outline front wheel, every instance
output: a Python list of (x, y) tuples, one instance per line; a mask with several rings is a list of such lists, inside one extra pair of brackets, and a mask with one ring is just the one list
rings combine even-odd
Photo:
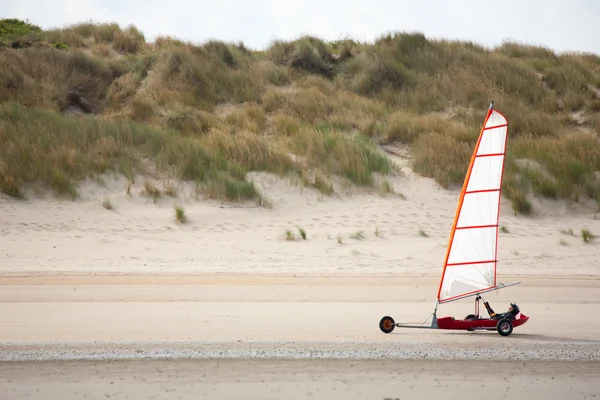
[(393, 318), (389, 316), (384, 316), (380, 321), (379, 326), (381, 331), (385, 333), (390, 333), (394, 330), (395, 326), (395, 322)]
[(498, 322), (497, 326), (497, 330), (500, 335), (504, 336), (508, 336), (512, 333), (513, 329), (513, 325), (511, 321), (508, 319), (502, 319)]

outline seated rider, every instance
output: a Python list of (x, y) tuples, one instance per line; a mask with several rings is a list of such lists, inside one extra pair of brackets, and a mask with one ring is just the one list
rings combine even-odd
[(484, 304), (489, 315), (491, 319), (498, 320), (503, 318), (507, 318), (511, 320), (515, 320), (520, 311), (518, 305), (514, 303), (510, 303), (508, 310), (508, 312), (504, 313), (496, 314), (487, 301), (484, 300)]

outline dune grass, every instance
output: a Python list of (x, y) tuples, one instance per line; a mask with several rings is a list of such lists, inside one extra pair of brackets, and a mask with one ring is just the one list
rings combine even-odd
[(114, 205), (109, 198), (105, 198), (102, 203), (102, 205), (105, 209), (110, 210), (114, 210)]
[(292, 241), (296, 240), (296, 237), (292, 230), (289, 229), (285, 231), (285, 239), (288, 241)]
[[(76, 182), (116, 169), (132, 179), (136, 173), (149, 173), (141, 160), (152, 160), (158, 169), (175, 178), (198, 183), (207, 197), (232, 201), (259, 199), (259, 194), (254, 184), (245, 179), (248, 171), (267, 171), (279, 174), (301, 173), (303, 166), (294, 162), (286, 152), (270, 145), (268, 139), (250, 132), (243, 132), (232, 136), (226, 132), (215, 130), (204, 136), (187, 137), (167, 128), (160, 128), (125, 120), (113, 121), (96, 116), (88, 116), (72, 119), (50, 110), (24, 107), (15, 103), (0, 104), (0, 142), (4, 144), (0, 149), (0, 191), (16, 198), (22, 198), (25, 184), (41, 184), (53, 190), (56, 194), (73, 198), (77, 197)], [(329, 162), (324, 166), (327, 171), (345, 176), (359, 184), (369, 184), (371, 171), (388, 171), (390, 163), (365, 139), (359, 139), (337, 133), (323, 137), (331, 153)], [(297, 152), (316, 165), (322, 154), (318, 142), (312, 147), (296, 147)], [(149, 181), (145, 181), (143, 192), (156, 201), (162, 194), (161, 190)], [(358, 159), (366, 159), (364, 163), (352, 163)]]
[(586, 228), (582, 228), (581, 231), (582, 240), (587, 243), (594, 239), (595, 239), (596, 236), (588, 229)]
[(183, 224), (187, 222), (187, 216), (186, 216), (184, 208), (178, 205), (174, 207), (175, 222)]
[(299, 233), (303, 240), (307, 240), (307, 236), (306, 232), (303, 228), (299, 227), (297, 228)]
[[(244, 180), (246, 171), (243, 166), (243, 162), (277, 172), (287, 167), (294, 169), (290, 160), (283, 154), (267, 151), (263, 154), (252, 152), (254, 143), (250, 140), (244, 143), (238, 142), (235, 150), (217, 142), (219, 132), (207, 138), (185, 138), (170, 130), (155, 128), (129, 121), (111, 121), (93, 116), (70, 119), (48, 110), (26, 108), (12, 103), (0, 106), (0, 140), (8, 145), (0, 147), (0, 188), (4, 193), (17, 197), (23, 197), (22, 188), (26, 183), (40, 183), (54, 190), (58, 195), (77, 196), (76, 182), (115, 169), (133, 179), (136, 172), (148, 172), (140, 161), (144, 159), (151, 159), (159, 169), (179, 179), (198, 182), (209, 197), (236, 200), (257, 198), (258, 194), (253, 184)], [(144, 182), (144, 192), (156, 201), (162, 194), (159, 188), (148, 180)], [(249, 154), (253, 154), (252, 160), (244, 160)]]
[[(144, 170), (145, 160), (177, 179), (195, 181), (207, 197), (235, 201), (261, 198), (254, 184), (246, 180), (247, 172), (259, 171), (315, 177), (306, 181), (326, 194), (334, 193), (329, 177), (335, 174), (357, 185), (375, 186), (374, 173), (385, 175), (394, 170), (377, 145), (400, 143), (411, 146), (414, 170), (446, 187), (461, 184), (490, 99), (508, 117), (510, 138), (508, 143), (504, 193), (512, 202), (515, 213), (530, 213), (532, 195), (578, 201), (582, 196), (600, 201), (600, 120), (596, 114), (600, 109), (600, 57), (592, 54), (558, 54), (548, 49), (507, 42), (492, 50), (470, 43), (428, 39), (420, 33), (388, 33), (371, 44), (346, 40), (330, 42), (307, 36), (288, 42), (276, 41), (265, 51), (254, 51), (242, 45), (214, 40), (198, 45), (163, 36), (150, 44), (135, 26), (123, 27), (113, 23), (84, 23), (46, 32), (24, 20), (0, 19), (0, 118), (0, 192), (23, 198), (25, 185), (43, 184), (61, 195), (76, 198), (78, 180), (114, 169), (129, 176)], [(530, 168), (523, 161), (533, 162), (538, 168)]]

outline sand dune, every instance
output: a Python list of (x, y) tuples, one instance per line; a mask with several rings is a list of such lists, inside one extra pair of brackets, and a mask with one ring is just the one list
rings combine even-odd
[[(4, 245), (0, 258), (1, 274), (182, 274), (217, 273), (423, 275), (439, 276), (458, 197), (458, 190), (442, 190), (431, 180), (416, 176), (406, 166), (406, 160), (394, 157), (403, 170), (390, 181), (398, 195), (389, 194), (382, 196), (355, 189), (328, 197), (288, 179), (281, 179), (265, 174), (255, 174), (251, 177), (273, 205), (272, 209), (197, 201), (191, 187), (180, 187), (180, 198), (162, 197), (157, 203), (139, 194), (144, 181), (138, 178), (129, 197), (126, 191), (127, 181), (123, 178), (107, 177), (105, 188), (90, 182), (81, 188), (83, 199), (73, 203), (35, 200), (20, 202), (1, 199), (0, 231)], [(499, 247), (500, 275), (596, 275), (600, 264), (597, 247), (583, 242), (580, 236), (582, 227), (600, 233), (600, 219), (595, 219), (594, 209), (581, 204), (574, 207), (550, 200), (536, 202), (539, 215), (531, 217), (514, 216), (508, 203), (503, 201), (501, 221), (508, 231), (501, 234)], [(181, 226), (174, 222), (173, 207), (176, 203), (183, 205), (189, 222)], [(306, 230), (308, 240), (285, 241), (285, 232), (289, 229), (298, 235), (297, 226)], [(109, 211), (101, 206), (103, 198), (110, 198), (116, 209)], [(359, 240), (351, 237), (361, 231), (365, 239)], [(571, 229), (574, 235), (562, 233)]]

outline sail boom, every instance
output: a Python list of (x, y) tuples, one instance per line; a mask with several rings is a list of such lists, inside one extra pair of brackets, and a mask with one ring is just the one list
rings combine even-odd
[(522, 282), (518, 281), (519, 282), (514, 282), (509, 284), (505, 284), (495, 285), (493, 287), (487, 288), (469, 293), (439, 301), (439, 304), (443, 304), (475, 296), (493, 291), (499, 290), (508, 287), (520, 284)]

